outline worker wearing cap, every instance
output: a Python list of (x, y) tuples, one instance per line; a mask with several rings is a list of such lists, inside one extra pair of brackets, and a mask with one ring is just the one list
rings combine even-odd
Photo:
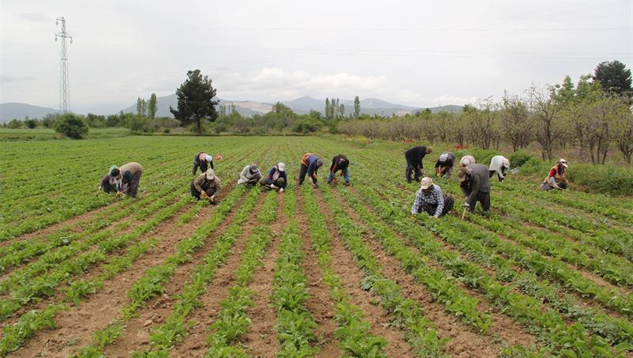
[(211, 169), (214, 169), (213, 161), (213, 157), (210, 155), (204, 152), (200, 152), (195, 155), (193, 162), (192, 174), (195, 175), (198, 168), (199, 166), (201, 173), (205, 173), (207, 170), (209, 166)]
[(327, 182), (329, 184), (333, 182), (336, 183), (335, 173), (339, 170), (341, 170), (341, 176), (343, 176), (345, 180), (345, 184), (346, 186), (350, 185), (349, 166), (350, 162), (346, 156), (341, 154), (339, 154), (332, 159), (332, 163), (330, 169), (330, 173), (328, 177)]
[(121, 183), (120, 172), (119, 168), (115, 165), (112, 165), (109, 170), (107, 174), (105, 174), (100, 183), (98, 187), (98, 192), (103, 191), (106, 193), (115, 192), (117, 191), (117, 187), (119, 187)]
[(424, 177), (421, 181), (421, 188), (416, 193), (415, 200), (411, 209), (411, 213), (414, 214), (425, 212), (437, 219), (438, 218), (446, 214), (453, 208), (454, 200), (452, 196), (444, 194), (441, 188), (437, 184), (433, 184), (432, 178)]
[(119, 174), (118, 179), (120, 179), (120, 184), (117, 188), (117, 195), (126, 194), (135, 197), (137, 196), (140, 179), (143, 169), (139, 163), (135, 162), (131, 162), (126, 164), (125, 164), (119, 168), (120, 173)]
[(544, 180), (541, 186), (541, 190), (563, 189), (567, 189), (567, 183), (566, 179), (565, 170), (568, 166), (567, 161), (561, 158), (556, 165), (552, 167), (547, 176)]
[(466, 197), (466, 202), (464, 205), (472, 213), (474, 213), (477, 200), (480, 204), (484, 212), (490, 211), (490, 183), (487, 166), (480, 164), (471, 164), (467, 166), (459, 169), (458, 176), (458, 180), (463, 193)]
[(435, 167), (436, 176), (439, 178), (443, 176), (450, 178), (452, 174), (452, 170), (454, 166), (456, 159), (455, 154), (450, 152), (442, 153), (436, 162)]
[(244, 167), (244, 168), (240, 174), (240, 178), (239, 178), (237, 183), (238, 185), (242, 184), (246, 184), (248, 186), (256, 185), (262, 178), (262, 174), (256, 165), (257, 164), (252, 164)]
[(416, 146), (406, 151), (405, 153), (406, 165), (407, 163), (405, 175), (407, 182), (411, 184), (411, 176), (413, 172), (415, 181), (420, 181), (420, 178), (423, 174), (423, 159), (426, 154), (430, 154), (433, 151), (431, 147), (423, 146)]
[(279, 192), (284, 192), (288, 182), (287, 175), (285, 169), (285, 164), (281, 162), (271, 168), (266, 177), (261, 179), (260, 184), (270, 189), (279, 189)]
[(205, 172), (199, 175), (195, 180), (191, 182), (191, 195), (199, 200), (202, 197), (208, 199), (210, 203), (215, 203), (215, 199), (221, 188), (221, 183), (218, 177), (214, 175), (214, 170), (210, 168)]
[(319, 168), (323, 166), (324, 163), (322, 159), (315, 154), (311, 153), (306, 153), (302, 158), (300, 171), (299, 178), (299, 185), (301, 185), (305, 179), (306, 174), (311, 178), (314, 188), (318, 187), (317, 180), (317, 172)]
[(460, 165), (461, 167), (465, 167), (471, 164), (476, 164), (476, 161), (474, 157), (470, 155), (465, 155), (467, 156), (463, 156), (460, 160)]
[(510, 167), (510, 163), (508, 159), (503, 156), (499, 155), (498, 156), (494, 156), (491, 160), (489, 168), (489, 178), (491, 179), (496, 172), (499, 182), (503, 181)]

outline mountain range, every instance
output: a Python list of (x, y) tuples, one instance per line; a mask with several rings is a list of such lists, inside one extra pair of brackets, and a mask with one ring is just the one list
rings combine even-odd
[[(376, 98), (360, 100), (361, 114), (374, 115), (389, 117), (393, 115), (400, 116), (407, 114), (412, 114), (426, 108), (421, 108), (389, 103)], [(58, 113), (58, 110), (21, 103), (1, 103), (0, 108), (0, 123), (5, 123), (15, 118), (22, 119), (26, 117), (40, 119), (49, 113)], [(239, 101), (219, 99), (221, 105), (227, 106), (234, 105), (236, 110), (243, 116), (251, 117), (256, 114), (265, 114), (272, 110), (273, 104), (253, 101)], [(325, 106), (325, 100), (320, 100), (309, 96), (305, 96), (289, 101), (280, 101), (298, 114), (306, 114), (313, 110), (323, 113)], [(157, 97), (157, 117), (173, 117), (168, 107), (177, 108), (177, 98), (175, 93), (167, 96)], [(456, 105), (427, 108), (433, 113), (442, 112), (460, 112), (463, 107)], [(354, 109), (353, 100), (340, 100), (339, 103), (345, 105), (345, 115), (352, 113)], [(136, 103), (120, 110), (125, 113), (136, 113)]]

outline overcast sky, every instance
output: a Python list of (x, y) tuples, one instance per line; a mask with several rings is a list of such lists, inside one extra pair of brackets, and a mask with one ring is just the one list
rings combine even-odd
[(346, 99), (375, 97), (394, 103), (423, 107), (466, 103), (491, 96), (499, 100), (505, 91), (518, 95), (533, 84), (539, 86), (560, 83), (567, 74), (576, 82), (581, 75), (591, 73), (599, 62), (617, 59), (631, 68), (633, 63), (633, 0), (456, 0), (434, 1), (408, 0), (376, 1), (287, 0), (175, 1), (147, 0), (1, 0), (0, 102), (21, 102), (59, 109), (59, 73), (60, 43), (54, 41), (54, 34), (60, 31), (54, 20), (64, 15), (74, 42), (68, 46), (71, 108), (75, 112), (112, 113), (134, 103), (137, 97), (148, 98), (153, 91), (159, 96), (171, 94), (185, 80), (187, 71), (198, 68), (211, 78), (221, 99), (266, 101), (289, 100), (306, 95), (318, 98), (335, 97)]

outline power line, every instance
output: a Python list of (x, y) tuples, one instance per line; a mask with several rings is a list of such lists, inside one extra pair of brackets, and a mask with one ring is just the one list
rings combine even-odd
[(60, 111), (63, 113), (67, 113), (70, 109), (70, 94), (68, 74), (68, 63), (66, 39), (70, 39), (71, 45), (73, 41), (73, 37), (66, 32), (66, 21), (64, 17), (61, 17), (56, 20), (57, 27), (61, 21), (61, 32), (55, 35), (55, 42), (59, 38), (61, 38), (61, 47), (60, 70)]

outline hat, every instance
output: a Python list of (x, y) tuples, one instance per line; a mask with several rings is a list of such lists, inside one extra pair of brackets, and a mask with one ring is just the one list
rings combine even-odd
[(459, 169), (458, 174), (458, 181), (461, 183), (466, 181), (467, 179), (467, 172), (466, 168), (463, 167)]
[(566, 169), (568, 166), (567, 162), (566, 160), (561, 158), (560, 160), (559, 158), (559, 163), (563, 165)]
[(214, 178), (214, 170), (210, 168), (206, 172), (206, 179), (211, 180), (215, 179)]
[(448, 158), (448, 153), (444, 153), (440, 155), (439, 160), (441, 162), (445, 162)]
[(114, 178), (114, 177), (118, 177), (120, 173), (120, 169), (117, 168), (119, 167), (113, 166), (115, 168), (111, 168), (110, 172), (110, 176)]
[(285, 164), (282, 162), (278, 163), (278, 166), (277, 166), (279, 170), (280, 171), (284, 172), (285, 170)]
[(205, 159), (207, 162), (211, 162), (213, 159), (213, 157), (207, 154), (206, 156), (205, 154)]
[(429, 187), (433, 185), (433, 181), (432, 178), (428, 177), (424, 177), (421, 181), (421, 188), (424, 190), (428, 189)]
[(250, 172), (252, 173), (256, 173), (258, 170), (257, 166), (255, 165), (257, 164), (251, 164), (250, 167)]
[(320, 158), (319, 157), (316, 161), (316, 165), (319, 167), (320, 167), (324, 164), (322, 159)]

